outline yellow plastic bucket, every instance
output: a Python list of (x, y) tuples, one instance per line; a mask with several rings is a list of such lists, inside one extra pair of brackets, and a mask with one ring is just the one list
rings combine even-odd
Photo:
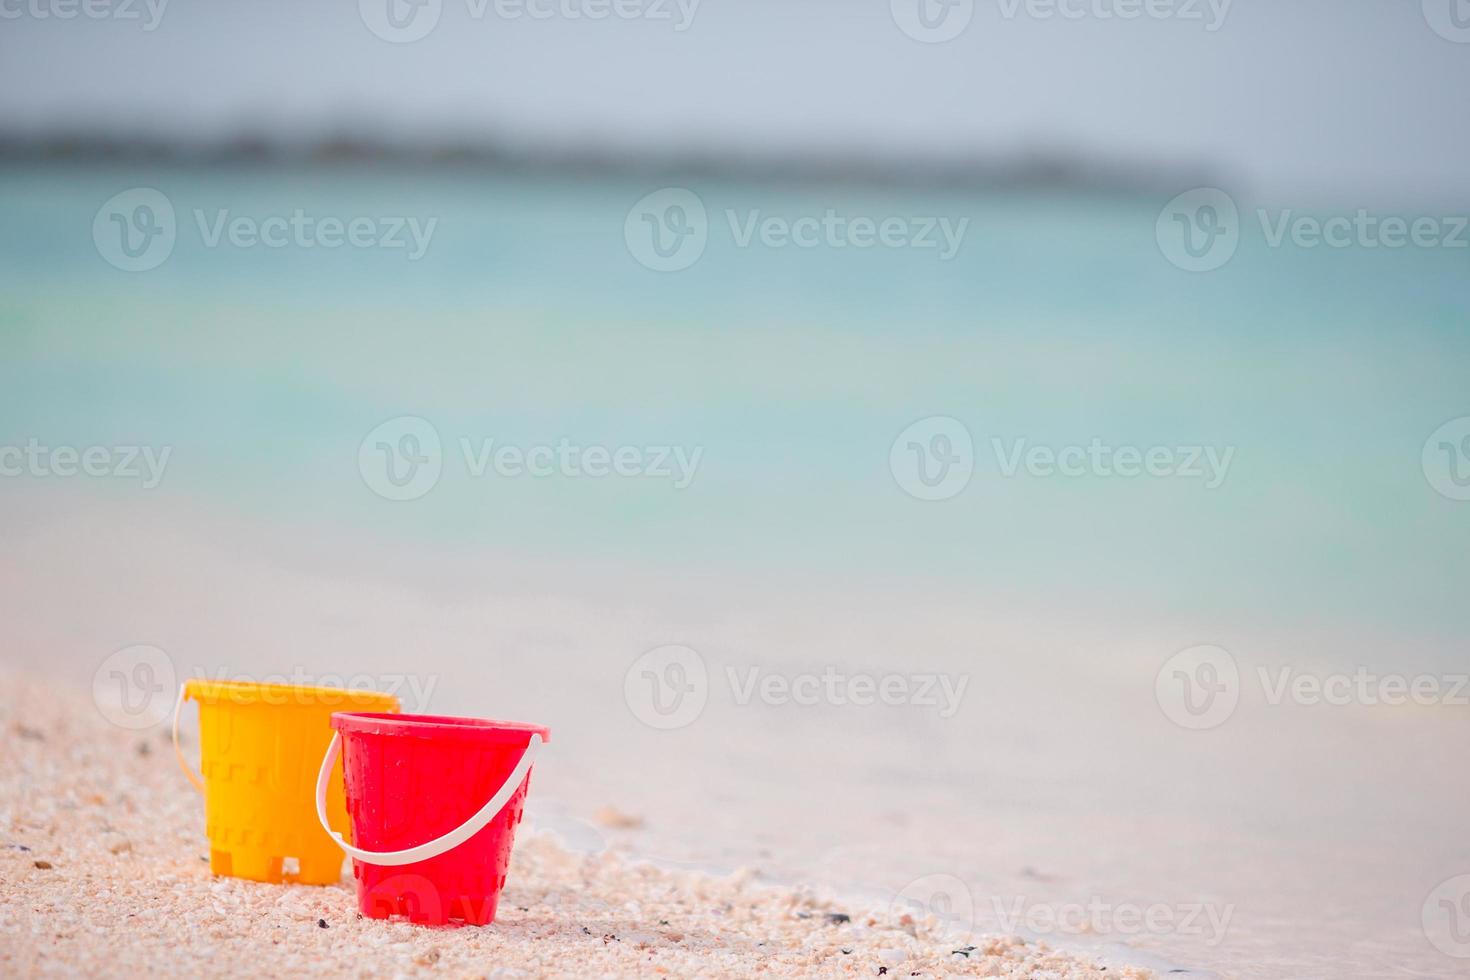
[[(182, 685), (172, 724), (176, 754), (181, 767), (204, 796), (212, 873), (274, 883), (332, 884), (340, 879), (343, 855), (339, 845), (322, 828), (317, 818), (315, 796), (319, 763), (332, 739), (331, 715), (336, 712), (398, 712), (401, 708), (395, 696), (371, 691), (278, 684), (191, 680)], [(179, 715), (185, 699), (199, 702), (202, 780), (185, 761), (178, 740)], [(329, 786), (328, 815), (332, 826), (348, 829), (340, 762)]]

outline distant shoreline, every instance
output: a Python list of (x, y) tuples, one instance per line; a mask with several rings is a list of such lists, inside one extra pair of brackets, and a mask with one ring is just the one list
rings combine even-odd
[(306, 141), (275, 140), (251, 136), (193, 142), (167, 138), (115, 137), (92, 133), (0, 134), (0, 166), (140, 164), (191, 168), (326, 169), (374, 168), (465, 173), (662, 179), (727, 179), (747, 182), (1000, 190), (1035, 190), (1135, 194), (1217, 185), (1219, 177), (1202, 169), (1171, 168), (1135, 161), (1093, 159), (1084, 155), (1039, 150), (989, 156), (973, 155), (923, 159), (888, 157), (870, 153), (733, 154), (721, 151), (640, 152), (595, 145), (554, 148), (491, 141), (431, 142), (418, 145), (345, 137)]

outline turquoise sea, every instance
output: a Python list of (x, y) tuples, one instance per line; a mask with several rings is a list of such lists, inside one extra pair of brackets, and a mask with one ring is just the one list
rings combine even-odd
[[(638, 264), (623, 234), (630, 208), (659, 181), (542, 179), (357, 170), (55, 168), (8, 170), (0, 189), (0, 443), (172, 446), (165, 479), (146, 495), (135, 480), (74, 478), (68, 486), (164, 508), (180, 498), (245, 516), (500, 555), (777, 579), (926, 583), (1049, 607), (1342, 628), (1403, 638), (1384, 658), (1450, 655), (1461, 636), (1470, 506), (1435, 492), (1420, 462), (1425, 439), (1447, 420), (1470, 414), (1470, 248), (1271, 248), (1244, 197), (1241, 247), (1221, 270), (1192, 274), (1169, 263), (1154, 234), (1165, 194), (928, 192), (683, 180), (708, 209), (708, 246), (690, 268), (660, 273)], [(661, 479), (472, 476), (461, 450), (503, 445), (679, 446), (703, 451), (694, 480), (682, 490)], [(829, 212), (847, 216), (968, 219), (958, 252), (946, 262), (935, 249), (741, 246), (734, 230), (755, 216), (790, 219)], [(1095, 438), (1107, 446), (1234, 448), (1220, 486), (1189, 478), (1005, 475), (1001, 463), (1017, 447), (1086, 445)], [(309, 217), (436, 220), (426, 250), (207, 244), (221, 214), (258, 220), (300, 212)], [(443, 440), (444, 470), (430, 496), (386, 502), (366, 487), (356, 459), (367, 432), (399, 415), (428, 419)], [(934, 503), (905, 494), (889, 467), (890, 445), (909, 424), (932, 415), (957, 418), (974, 437), (974, 475), (962, 492)], [(157, 188), (175, 208), (177, 237), (170, 255), (151, 271), (125, 272), (105, 261), (91, 233), (100, 206), (135, 187)], [(64, 478), (29, 473), (0, 482), (0, 492), (51, 487)]]

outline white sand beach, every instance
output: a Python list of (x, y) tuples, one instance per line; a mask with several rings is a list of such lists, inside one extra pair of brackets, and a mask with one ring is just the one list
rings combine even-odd
[(531, 824), (523, 827), (497, 923), (490, 926), (431, 928), (359, 917), (349, 875), (337, 886), (272, 885), (210, 876), (199, 801), (172, 768), (171, 747), (159, 731), (128, 733), (105, 723), (78, 692), (59, 690), (55, 682), (7, 676), (0, 684), (4, 755), (0, 760), (0, 932), (0, 973), (10, 977), (243, 976), (647, 977), (960, 976), (1070, 980), (1151, 977), (1151, 971), (1092, 963), (1013, 936), (956, 941), (938, 923), (885, 909), (858, 909), (812, 891), (760, 886), (749, 872), (720, 877), (657, 869), (606, 850), (600, 857), (573, 853)]

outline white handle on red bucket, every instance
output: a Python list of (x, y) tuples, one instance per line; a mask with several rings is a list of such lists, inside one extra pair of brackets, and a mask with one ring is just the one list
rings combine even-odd
[(174, 750), (179, 766), (200, 793), (204, 793), (205, 788), (201, 778), (187, 762), (183, 754), (179, 738), (179, 731), (180, 713), (186, 697), (186, 685), (181, 683), (173, 714), (172, 735)]
[(341, 750), (341, 732), (334, 732), (319, 773), (316, 790), (316, 809), (321, 826), (348, 855), (366, 863), (379, 866), (400, 866), (426, 860), (447, 852), (475, 835), (497, 816), (517, 790), (530, 770), (536, 753), (543, 741), (539, 734), (533, 733), (522, 757), (507, 780), (482, 808), (457, 828), (429, 842), (398, 851), (376, 852), (360, 849), (346, 843), (341, 833), (331, 830), (326, 813), (326, 795), (331, 772)]

